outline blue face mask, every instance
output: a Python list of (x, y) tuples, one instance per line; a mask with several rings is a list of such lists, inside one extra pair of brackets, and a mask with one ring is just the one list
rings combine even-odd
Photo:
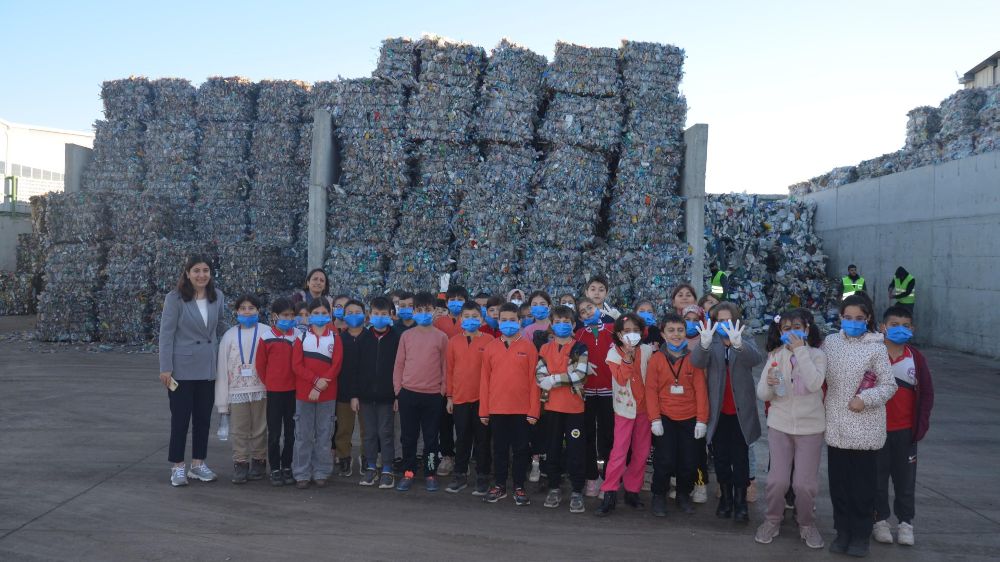
[(298, 316), (297, 315), (296, 320), (297, 325), (304, 326), (308, 325), (309, 323), (309, 318), (307, 317)]
[(686, 336), (690, 338), (699, 335), (699, 323), (695, 321), (688, 320), (685, 321), (686, 327)]
[(426, 312), (422, 312), (418, 313), (414, 313), (413, 318), (419, 326), (430, 326), (433, 322), (433, 314)]
[(494, 330), (498, 329), (499, 325), (498, 319), (488, 316), (486, 316), (485, 319), (486, 323), (490, 328)]
[(683, 340), (680, 345), (676, 346), (668, 342), (667, 346), (669, 350), (674, 352), (679, 353), (685, 350), (688, 346), (687, 340)]
[(842, 328), (845, 334), (851, 337), (858, 337), (864, 334), (867, 330), (867, 324), (865, 321), (847, 320), (842, 320), (841, 323)]
[(324, 326), (328, 324), (332, 321), (330, 315), (320, 314), (314, 314), (309, 316), (309, 323), (314, 326), (320, 327)]
[(334, 308), (333, 311), (333, 317), (339, 320), (344, 318), (345, 314), (344, 309), (342, 308)]
[(913, 331), (904, 326), (893, 326), (886, 329), (886, 337), (889, 341), (898, 345), (902, 345), (907, 343), (913, 338)]
[(297, 319), (278, 319), (276, 322), (276, 327), (281, 331), (286, 331), (290, 330), (295, 327), (297, 323)]
[(796, 336), (804, 341), (807, 339), (807, 333), (801, 330), (789, 330), (791, 331), (781, 333), (780, 339), (783, 344), (790, 344), (790, 335), (794, 334)]
[(250, 328), (256, 325), (258, 322), (259, 314), (253, 314), (251, 315), (238, 315), (237, 320), (239, 324), (246, 328)]
[(642, 311), (637, 313), (638, 316), (643, 319), (647, 327), (655, 326), (656, 322), (656, 318), (654, 314), (650, 312), (646, 311)]
[(397, 310), (397, 315), (401, 320), (408, 321), (413, 319), (414, 315), (413, 308), (411, 307), (402, 307)]
[(364, 323), (365, 319), (365, 315), (362, 313), (355, 313), (351, 314), (345, 314), (344, 319), (347, 324), (349, 328), (356, 328), (361, 327)]
[(370, 317), (369, 321), (375, 329), (380, 331), (385, 329), (392, 325), (392, 321), (391, 317), (387, 316), (378, 316), (374, 315)]
[(543, 320), (547, 319), (550, 313), (550, 308), (546, 305), (532, 305), (531, 309), (532, 317), (537, 320)]
[(527, 327), (534, 323), (534, 319), (530, 317), (524, 317), (520, 322), (521, 327)]
[(553, 332), (557, 337), (564, 338), (571, 336), (573, 332), (573, 325), (568, 322), (559, 322), (552, 325)]
[(466, 318), (461, 321), (461, 326), (464, 331), (469, 332), (474, 332), (478, 330), (482, 325), (481, 319), (475, 318)]
[(464, 305), (464, 301), (450, 300), (447, 304), (447, 308), (452, 315), (456, 316), (461, 313), (462, 309)]
[(730, 321), (726, 320), (728, 321), (723, 321), (716, 324), (716, 330), (715, 328), (716, 333), (720, 335), (724, 339), (728, 340), (729, 336), (724, 332), (724, 326), (732, 328), (731, 327)]
[(500, 321), (499, 324), (499, 330), (504, 336), (511, 337), (517, 334), (520, 330), (521, 326), (517, 321)]
[(484, 306), (481, 306), (480, 309), (481, 315), (484, 319), (488, 317), (487, 310), (488, 309)]
[(590, 317), (583, 320), (583, 324), (589, 327), (595, 326), (599, 324), (601, 320), (601, 314), (600, 310), (595, 310), (594, 314)]

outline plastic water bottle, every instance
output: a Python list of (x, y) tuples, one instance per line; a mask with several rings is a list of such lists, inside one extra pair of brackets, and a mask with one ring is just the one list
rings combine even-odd
[(228, 441), (229, 435), (229, 426), (230, 414), (222, 414), (220, 417), (220, 421), (218, 430), (217, 435), (220, 441)]
[[(775, 394), (779, 397), (783, 397), (786, 393), (786, 389), (783, 375), (780, 371), (777, 373), (778, 383), (775, 387)], [(775, 361), (771, 365), (770, 373), (774, 373), (778, 365)]]

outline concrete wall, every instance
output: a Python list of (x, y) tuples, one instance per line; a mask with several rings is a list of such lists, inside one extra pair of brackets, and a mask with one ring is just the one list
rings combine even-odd
[(13, 215), (6, 211), (7, 206), (4, 206), (5, 212), (0, 212), (0, 271), (15, 271), (16, 267), (17, 239), (18, 234), (29, 233), (33, 230), (29, 216), (22, 214), (17, 214)]
[(1000, 325), (1000, 151), (862, 181), (803, 197), (817, 202), (816, 228), (830, 257), (829, 274), (837, 280), (844, 275), (848, 264), (855, 263), (867, 281), (879, 314), (889, 303), (887, 289), (896, 268), (902, 265), (916, 277), (916, 331), (919, 342), (992, 357), (1000, 357), (1000, 339), (995, 336), (995, 326)]

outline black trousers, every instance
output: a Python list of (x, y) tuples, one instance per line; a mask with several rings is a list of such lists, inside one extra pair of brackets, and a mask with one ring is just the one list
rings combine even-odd
[(416, 473), (417, 469), (416, 453), (418, 437), (422, 435), (424, 446), (424, 476), (431, 476), (435, 474), (437, 463), (438, 444), (443, 395), (436, 393), (419, 393), (404, 389), (400, 390), (398, 397), (401, 432), (401, 442), (403, 457), (403, 470)]
[(479, 416), (479, 401), (461, 404), (454, 404), (452, 416), (457, 435), (455, 442), (456, 455), (454, 473), (467, 475), (469, 471), (469, 462), (474, 450), (476, 457), (477, 476), (489, 475), (491, 471), (492, 458), (490, 441), (491, 437), (490, 427), (481, 423)]
[(828, 446), (828, 468), (830, 496), (834, 512), (834, 526), (839, 534), (845, 534), (855, 538), (867, 537), (872, 533), (875, 507), (878, 451), (849, 450)]
[(439, 450), (441, 455), (445, 457), (456, 457), (456, 443), (455, 436), (456, 426), (454, 421), (453, 414), (448, 413), (446, 407), (446, 400), (443, 400), (439, 429)]
[[(885, 520), (894, 512), (899, 522), (912, 523), (915, 513), (915, 483), (917, 463), (917, 444), (912, 442), (911, 428), (897, 431), (888, 431), (885, 445), (877, 454), (877, 477), (875, 513), (875, 521)], [(888, 498), (890, 477), (892, 479), (894, 494), (893, 509), (890, 513)]]
[(743, 435), (737, 416), (721, 414), (712, 439), (712, 450), (716, 472), (716, 478), (720, 485), (732, 485), (736, 488), (746, 488), (749, 484), (749, 448)]
[(581, 413), (575, 414), (547, 411), (542, 415), (543, 428), (545, 434), (545, 472), (548, 478), (550, 490), (560, 488), (564, 464), (567, 471), (573, 492), (582, 492), (585, 484), (585, 457), (586, 441), (583, 430), (585, 414)]
[(654, 452), (654, 470), (651, 490), (653, 495), (664, 495), (668, 492), (670, 476), (675, 476), (678, 497), (687, 496), (693, 491), (699, 458), (698, 453), (698, 443), (694, 438), (695, 418), (677, 421), (671, 419), (666, 416), (661, 416), (664, 432), (662, 436), (654, 438), (656, 445)]
[[(294, 443), (294, 417), (296, 409), (295, 390), (278, 392), (267, 391), (268, 460), (271, 470), (284, 468), (291, 469), (292, 458)], [(282, 434), (284, 438), (284, 447), (280, 446)]]
[(708, 471), (708, 459), (707, 440), (704, 436), (703, 438), (696, 440), (696, 446), (698, 458), (696, 480), (696, 484), (700, 484), (707, 485), (709, 480)]
[[(495, 485), (506, 486), (509, 472), (515, 488), (524, 488), (530, 463), (530, 447), (529, 443), (530, 425), (525, 414), (492, 414), (490, 418), (493, 440), (494, 474)], [(512, 469), (509, 459), (513, 456)]]
[(586, 480), (595, 480), (602, 476), (598, 469), (597, 459), (601, 459), (606, 461), (610, 456), (613, 444), (614, 434), (614, 423), (613, 396), (587, 396), (585, 399), (584, 426), (586, 441), (585, 472)]
[(188, 381), (179, 381), (176, 390), (168, 392), (171, 417), (171, 426), (168, 459), (172, 463), (181, 463), (185, 461), (185, 452), (188, 429), (191, 428), (192, 442), (192, 459), (204, 460), (207, 455), (207, 445), (215, 394), (215, 380), (204, 380)]

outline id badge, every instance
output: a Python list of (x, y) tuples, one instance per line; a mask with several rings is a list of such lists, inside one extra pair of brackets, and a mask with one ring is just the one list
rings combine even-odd
[(670, 393), (676, 395), (680, 395), (684, 394), (684, 387), (681, 385), (671, 385), (670, 389)]
[(252, 366), (243, 365), (240, 369), (240, 376), (245, 377), (250, 377), (254, 376), (254, 371)]

